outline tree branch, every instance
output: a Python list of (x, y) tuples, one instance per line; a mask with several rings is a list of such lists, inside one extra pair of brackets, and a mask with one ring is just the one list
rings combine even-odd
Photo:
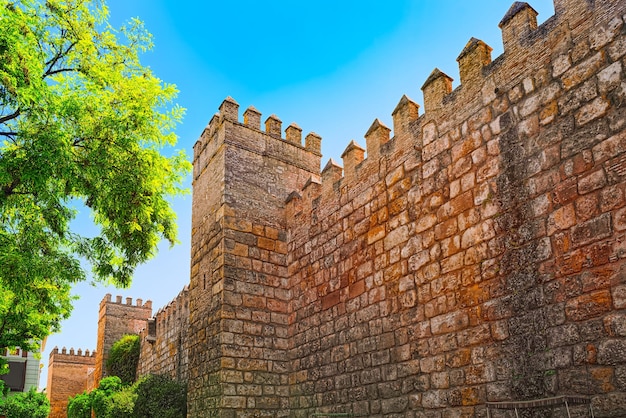
[(20, 115), (21, 111), (22, 110), (18, 109), (16, 111), (11, 114), (1, 117), (0, 118), (0, 123), (4, 123), (17, 117)]
[(48, 76), (53, 75), (58, 73), (69, 72), (77, 71), (79, 69), (75, 68), (64, 68), (60, 69), (48, 71), (44, 74), (44, 78)]
[[(44, 78), (48, 76), (63, 71), (59, 70), (52, 70), (52, 69), (62, 57), (66, 56), (71, 50), (79, 41), (74, 41), (67, 47), (65, 51), (60, 51), (50, 60), (44, 64), (48, 67), (44, 74), (42, 78)], [(72, 71), (70, 70), (64, 70), (67, 71)]]

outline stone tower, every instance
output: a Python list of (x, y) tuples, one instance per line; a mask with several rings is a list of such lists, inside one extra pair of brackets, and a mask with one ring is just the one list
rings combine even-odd
[(48, 367), (48, 378), (46, 392), (51, 405), (51, 411), (48, 418), (66, 418), (69, 398), (85, 391), (91, 391), (95, 387), (94, 383), (96, 360), (96, 352), (91, 352), (87, 349), (84, 353), (80, 348), (76, 352), (72, 347), (69, 351), (64, 347), (60, 350), (56, 347), (50, 352)]
[(293, 123), (285, 131), (285, 138), (281, 138), (281, 121), (273, 114), (265, 121), (265, 130), (261, 130), (261, 114), (251, 106), (244, 112), (242, 124), (238, 117), (238, 105), (232, 98), (226, 98), (194, 147), (194, 190), (192, 212), (192, 253), (190, 286), (189, 375), (189, 417), (231, 417), (235, 410), (248, 409), (257, 416), (288, 416), (288, 304), (290, 297), (287, 266), (286, 201), (292, 191), (301, 189), (310, 178), (319, 174), (321, 138), (313, 133), (306, 136), (306, 145), (302, 145), (302, 130)]
[(132, 305), (132, 298), (126, 298), (126, 304), (122, 303), (122, 296), (117, 296), (115, 301), (112, 301), (111, 294), (107, 294), (100, 303), (99, 314), (96, 359), (95, 364), (94, 383), (95, 387), (101, 379), (106, 376), (105, 369), (109, 351), (112, 345), (125, 334), (139, 334), (146, 326), (148, 320), (152, 314), (152, 303), (150, 300), (143, 303), (142, 299), (136, 299), (136, 305)]

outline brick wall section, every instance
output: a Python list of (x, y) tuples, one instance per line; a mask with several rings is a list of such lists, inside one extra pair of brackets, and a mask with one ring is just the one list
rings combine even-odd
[(596, 416), (622, 416), (626, 415), (626, 280), (624, 260), (626, 144), (626, 3), (573, 1), (556, 1), (556, 14), (538, 28), (533, 8), (517, 2), (501, 22), (505, 53), (491, 62), (489, 46), (472, 38), (459, 57), (462, 84), (452, 91), (451, 79), (436, 69), (423, 87), (425, 113), (417, 118), (417, 105), (403, 97), (394, 114), (394, 137), (376, 121), (366, 136), (368, 158), (356, 144), (349, 145), (343, 156), (344, 173), (332, 162), (323, 172), (321, 182), (312, 181), (289, 206), (287, 235), (290, 290), (290, 379), (292, 415), (304, 417), (315, 411), (349, 412), (357, 416), (411, 417), (486, 416), (484, 401), (532, 399), (566, 393), (592, 396)]
[(146, 322), (145, 327), (140, 333), (141, 341), (141, 350), (138, 368), (138, 376), (149, 374), (164, 374), (179, 381), (187, 381), (188, 359), (186, 344), (189, 326), (189, 309), (188, 288), (186, 287), (168, 305), (160, 309), (155, 316)]
[(189, 415), (194, 417), (237, 416), (277, 417), (289, 415), (288, 360), (288, 321), (287, 310), (290, 294), (287, 284), (287, 246), (285, 228), (285, 199), (292, 190), (300, 190), (310, 176), (319, 173), (320, 156), (319, 152), (320, 138), (314, 134), (308, 136), (303, 147), (300, 128), (293, 124), (287, 128), (285, 139), (281, 138), (281, 121), (273, 115), (266, 120), (264, 132), (260, 127), (261, 114), (252, 107), (245, 111), (243, 124), (238, 119), (238, 104), (228, 97), (220, 107), (220, 113), (214, 117), (194, 148), (194, 189), (190, 294), (189, 383)]
[(111, 295), (107, 294), (100, 303), (98, 326), (96, 365), (95, 373), (97, 385), (101, 378), (106, 376), (106, 362), (110, 348), (117, 341), (125, 334), (139, 334), (146, 327), (147, 321), (152, 316), (152, 302), (150, 301), (143, 303), (142, 299), (137, 299), (134, 306), (131, 298), (126, 298), (125, 303), (122, 302), (122, 296), (117, 296), (115, 301), (111, 301)]
[(94, 386), (94, 375), (96, 359), (96, 351), (90, 353), (88, 349), (84, 353), (80, 349), (75, 352), (73, 348), (68, 350), (64, 348), (60, 351), (55, 347), (50, 354), (48, 366), (48, 380), (46, 389), (46, 393), (51, 404), (51, 411), (49, 418), (67, 418), (67, 406), (69, 397), (91, 390)]

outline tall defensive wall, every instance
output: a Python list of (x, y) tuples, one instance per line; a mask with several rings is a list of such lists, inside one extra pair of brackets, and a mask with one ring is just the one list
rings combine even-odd
[(458, 57), (461, 84), (453, 90), (451, 77), (435, 69), (423, 85), (423, 114), (416, 103), (403, 96), (393, 114), (393, 133), (377, 119), (365, 135), (366, 148), (350, 142), (343, 155), (343, 168), (331, 160), (320, 173), (320, 137), (309, 133), (303, 146), (300, 128), (292, 123), (281, 138), (281, 121), (270, 115), (262, 131), (259, 112), (249, 107), (240, 122), (237, 102), (226, 98), (194, 148), (194, 182), (191, 280), (189, 290), (189, 417), (303, 417), (322, 412), (374, 417), (415, 417), (486, 416), (485, 402), (536, 399), (559, 395), (587, 396), (597, 417), (626, 415), (626, 281), (624, 270), (626, 218), (626, 29), (624, 1), (555, 0), (555, 15), (538, 26), (535, 12), (529, 4), (516, 1), (500, 23), (505, 52), (492, 61), (490, 46), (472, 37)]
[(274, 114), (265, 120), (265, 130), (261, 130), (261, 114), (252, 107), (245, 110), (243, 124), (238, 119), (238, 104), (230, 97), (222, 103), (219, 114), (213, 118), (194, 147), (194, 188), (192, 212), (192, 255), (189, 294), (190, 311), (189, 348), (189, 415), (194, 417), (215, 416), (231, 416), (234, 410), (250, 416), (289, 416), (288, 358), (289, 340), (288, 304), (291, 294), (288, 281), (286, 198), (293, 190), (300, 190), (311, 176), (318, 175), (320, 168), (320, 138), (313, 133), (308, 135), (303, 146), (301, 129), (293, 123), (286, 130), (286, 137), (281, 139), (281, 122)]

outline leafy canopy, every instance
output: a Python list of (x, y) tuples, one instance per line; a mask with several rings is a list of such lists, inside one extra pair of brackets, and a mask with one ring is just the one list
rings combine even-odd
[(8, 397), (0, 398), (0, 416), (4, 416), (7, 418), (47, 418), (50, 412), (50, 404), (45, 394), (36, 391), (33, 386), (28, 392), (18, 393)]
[(98, 388), (90, 392), (85, 392), (69, 399), (67, 414), (68, 418), (124, 418), (185, 418), (187, 414), (187, 389), (185, 383), (178, 382), (165, 375), (146, 375), (130, 386), (123, 385), (118, 376), (110, 376), (101, 380)]
[[(139, 55), (152, 47), (151, 36), (136, 19), (116, 32), (107, 22), (107, 7), (99, 0), (0, 0), (0, 348), (20, 346), (26, 349), (37, 349), (37, 341), (59, 328), (60, 321), (69, 316), (72, 305), (70, 285), (87, 277), (80, 260), (86, 260), (91, 266), (95, 280), (127, 287), (136, 266), (152, 257), (161, 238), (176, 243), (175, 215), (167, 198), (184, 192), (181, 184), (191, 167), (183, 153), (161, 154), (162, 147), (174, 146), (176, 139), (173, 129), (184, 113), (181, 108), (171, 103), (177, 92), (175, 86), (162, 82), (140, 63)], [(82, 205), (88, 208), (99, 231), (93, 236), (81, 235), (71, 223)]]
[(139, 335), (133, 334), (127, 334), (114, 343), (111, 348), (106, 363), (106, 368), (108, 376), (116, 376), (120, 378), (123, 385), (129, 385), (135, 382), (137, 369), (140, 355), (140, 339)]

